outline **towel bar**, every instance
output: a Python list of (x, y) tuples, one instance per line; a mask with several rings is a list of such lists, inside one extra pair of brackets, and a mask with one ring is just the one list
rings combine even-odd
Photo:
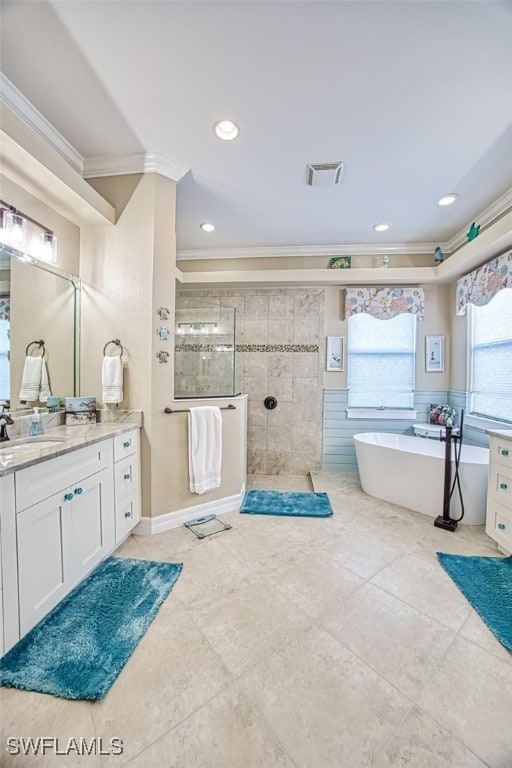
[(122, 357), (124, 350), (122, 345), (119, 339), (115, 339), (108, 341), (105, 345), (103, 351), (103, 356), (105, 356), (107, 347), (111, 344), (113, 344), (120, 348), (120, 355), (118, 356)]
[[(168, 407), (164, 408), (164, 413), (169, 414), (188, 412), (190, 412), (190, 409), (172, 409)], [(235, 410), (236, 406), (229, 404), (229, 405), (221, 407), (220, 406), (220, 410)]]
[(45, 357), (45, 344), (44, 340), (40, 339), (42, 340), (36, 340), (32, 342), (29, 343), (26, 348), (25, 355), (26, 356), (28, 356), (29, 350), (33, 345), (37, 345), (42, 352), (41, 357)]

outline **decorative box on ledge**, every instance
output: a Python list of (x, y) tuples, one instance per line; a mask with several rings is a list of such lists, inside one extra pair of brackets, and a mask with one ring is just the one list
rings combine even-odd
[(65, 397), (65, 425), (71, 425), (96, 423), (97, 419), (96, 402), (96, 397)]

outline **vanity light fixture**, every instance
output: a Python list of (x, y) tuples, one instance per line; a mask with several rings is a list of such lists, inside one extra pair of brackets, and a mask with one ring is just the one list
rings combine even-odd
[(240, 128), (235, 122), (230, 119), (222, 119), (213, 124), (214, 131), (218, 138), (225, 141), (230, 141), (236, 139), (240, 132)]
[(381, 223), (373, 226), (374, 231), (378, 232), (382, 232), (387, 231), (390, 227), (390, 225), (386, 223)]
[(19, 213), (9, 212), (7, 215), (7, 238), (8, 244), (17, 249), (22, 249), (25, 243), (26, 221)]
[(447, 206), (452, 204), (458, 199), (459, 195), (455, 193), (451, 193), (444, 195), (437, 200), (437, 204), (440, 206)]
[(40, 258), (46, 262), (54, 263), (56, 260), (56, 250), (57, 238), (50, 232), (44, 230), (41, 234), (39, 252)]
[(34, 258), (39, 258), (45, 262), (54, 263), (56, 259), (56, 238), (53, 232), (37, 221), (4, 201), (0, 199), (0, 236), (1, 242), (19, 252), (19, 257), (24, 256), (26, 261), (32, 262)]
[(206, 232), (212, 232), (215, 230), (215, 226), (213, 224), (209, 223), (204, 223), (200, 224), (200, 226), (201, 229)]

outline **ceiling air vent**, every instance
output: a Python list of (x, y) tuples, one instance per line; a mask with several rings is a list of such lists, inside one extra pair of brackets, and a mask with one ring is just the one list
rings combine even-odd
[(307, 169), (307, 184), (313, 186), (332, 186), (338, 184), (341, 178), (343, 167), (343, 162), (333, 162), (329, 163), (308, 164)]

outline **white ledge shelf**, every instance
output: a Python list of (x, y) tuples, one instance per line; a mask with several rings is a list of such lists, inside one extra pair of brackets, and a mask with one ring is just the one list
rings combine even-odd
[(409, 285), (423, 285), (433, 283), (439, 280), (438, 267), (399, 267), (395, 268), (353, 268), (342, 270), (324, 268), (320, 269), (266, 269), (254, 270), (184, 272), (179, 270), (178, 278), (183, 285), (237, 284), (242, 285), (248, 283), (254, 285), (286, 285), (290, 286), (311, 285), (367, 285), (371, 284), (380, 285), (392, 284)]

